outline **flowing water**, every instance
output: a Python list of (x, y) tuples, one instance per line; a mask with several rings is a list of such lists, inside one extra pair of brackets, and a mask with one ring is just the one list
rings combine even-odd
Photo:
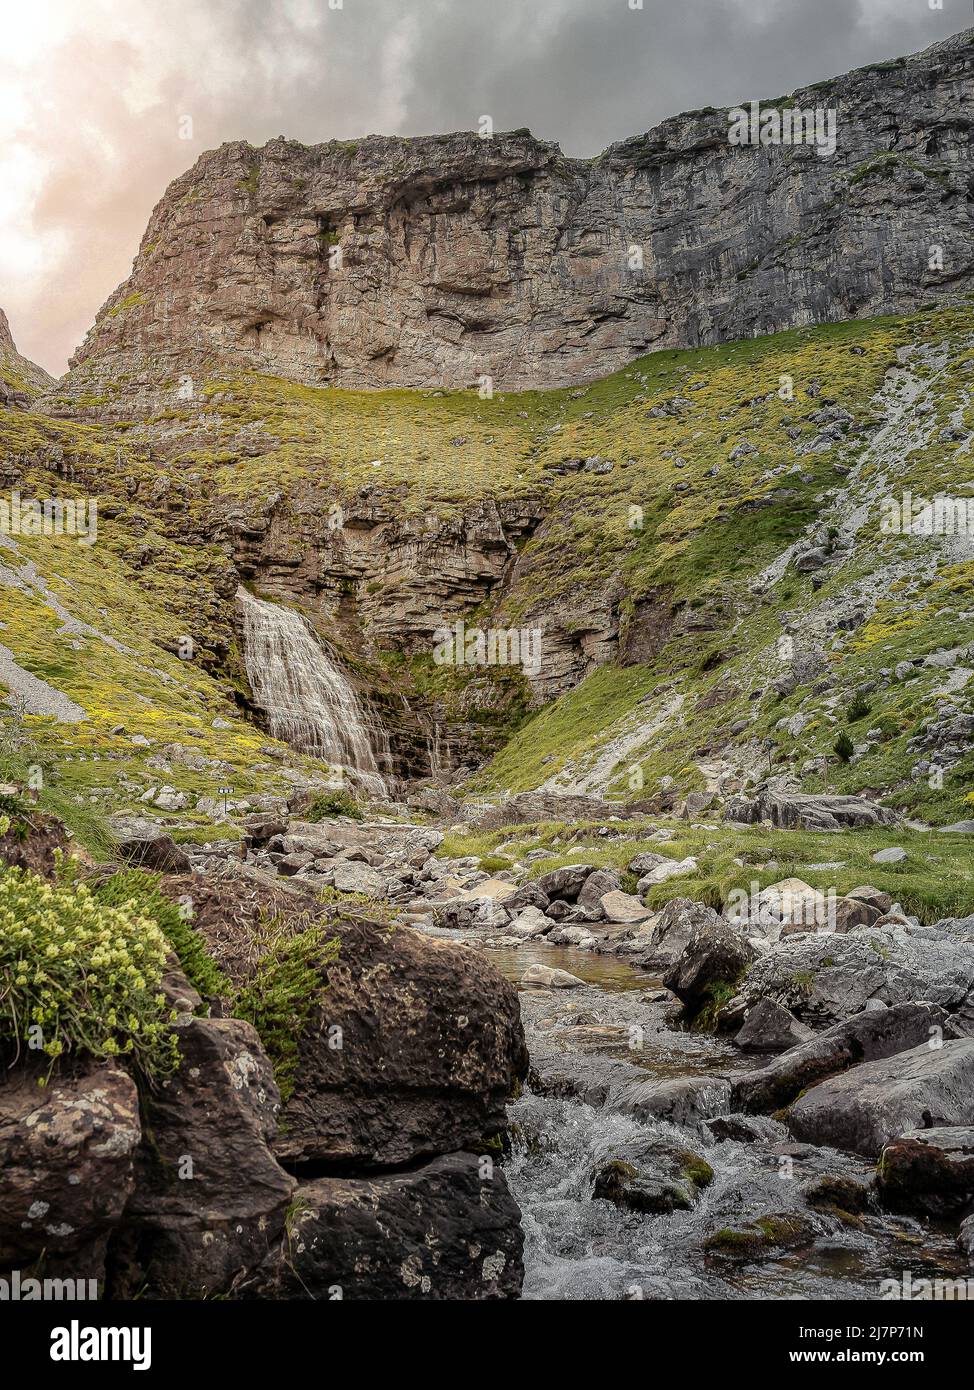
[(388, 741), (375, 721), (368, 718), (346, 675), (330, 657), (307, 620), (300, 613), (257, 598), (241, 587), (236, 595), (243, 623), (244, 660), (254, 702), (264, 715), (269, 734), (348, 773), (368, 791), (381, 794), (385, 789), (377, 753), (388, 763)]
[[(527, 1089), (510, 1109), (514, 1146), (504, 1170), (523, 1214), (526, 1275), (523, 1296), (527, 1300), (746, 1299), (879, 1299), (884, 1279), (955, 1277), (965, 1273), (949, 1230), (871, 1209), (850, 1223), (806, 1207), (799, 1189), (824, 1174), (841, 1174), (867, 1183), (873, 1171), (868, 1161), (829, 1150), (794, 1145), (784, 1126), (768, 1118), (766, 1142), (716, 1142), (703, 1130), (614, 1112), (610, 1101), (600, 1107)], [(485, 945), (489, 956), (507, 977), (516, 980), (534, 960), (570, 971), (586, 981), (585, 990), (522, 993), (522, 1014), (534, 1063), (560, 1050), (590, 1075), (625, 1058), (661, 1078), (731, 1072), (753, 1065), (723, 1040), (673, 1029), (662, 1017), (657, 980), (613, 957), (532, 943), (518, 947)], [(628, 1211), (593, 1197), (593, 1169), (601, 1162), (638, 1153), (648, 1140), (663, 1137), (705, 1157), (715, 1175), (693, 1210), (657, 1216)], [(794, 1250), (776, 1250), (760, 1260), (741, 1262), (705, 1252), (702, 1244), (715, 1231), (776, 1213), (803, 1212), (818, 1228), (815, 1242)], [(635, 1056), (629, 1046), (633, 1019), (645, 1021), (645, 1042)]]

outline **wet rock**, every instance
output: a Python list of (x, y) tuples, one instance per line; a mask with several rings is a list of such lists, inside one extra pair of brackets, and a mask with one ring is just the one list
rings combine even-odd
[(792, 1106), (788, 1119), (789, 1129), (798, 1139), (876, 1157), (890, 1140), (913, 1129), (974, 1125), (974, 1038), (948, 1041), (936, 1049), (926, 1044), (895, 1056), (869, 1062), (813, 1087)]
[(527, 968), (521, 978), (521, 986), (528, 987), (550, 989), (572, 989), (584, 986), (585, 982), (576, 976), (565, 971), (540, 964), (534, 964)]
[(971, 1269), (974, 1270), (974, 1213), (962, 1222), (957, 1240), (958, 1248), (967, 1256)]
[(265, 1297), (387, 1301), (410, 1300), (480, 1301), (518, 1298), (523, 1278), (521, 1216), (501, 1170), (475, 1153), (455, 1153), (436, 1158), (410, 1171), (354, 1178), (324, 1177), (299, 1185), (283, 1259), (275, 1264), (261, 1293)]
[(813, 1242), (816, 1236), (815, 1227), (809, 1220), (796, 1213), (783, 1212), (770, 1214), (755, 1220), (720, 1228), (707, 1237), (702, 1246), (707, 1253), (741, 1262), (764, 1260), (777, 1251), (798, 1249)]
[(600, 1163), (593, 1172), (593, 1197), (633, 1211), (652, 1214), (666, 1214), (676, 1210), (690, 1210), (699, 1200), (700, 1192), (713, 1181), (713, 1170), (703, 1158), (672, 1140), (658, 1139), (639, 1148), (637, 1152)]
[(732, 1113), (715, 1117), (705, 1121), (702, 1128), (715, 1142), (764, 1143), (777, 1140), (785, 1136), (786, 1132), (783, 1126), (776, 1121), (764, 1117)]
[(877, 1168), (877, 1186), (884, 1205), (898, 1211), (917, 1212), (937, 1217), (968, 1210), (974, 1202), (974, 1126), (913, 1129), (898, 1136), (883, 1147)]
[(677, 1125), (697, 1125), (702, 1121), (727, 1112), (730, 1108), (731, 1087), (728, 1080), (715, 1076), (683, 1076), (663, 1080), (638, 1078), (610, 1086), (605, 1102), (607, 1108), (634, 1116), (643, 1121), (650, 1119), (665, 1120)]
[(809, 1040), (813, 1035), (812, 1030), (799, 1022), (788, 1010), (768, 999), (761, 999), (748, 1010), (743, 1027), (733, 1040), (735, 1045), (745, 1052), (782, 1052)]
[(0, 1084), (0, 1266), (28, 1267), (44, 1255), (48, 1262), (65, 1260), (66, 1274), (79, 1278), (103, 1278), (105, 1241), (119, 1223), (134, 1184), (134, 1155), (141, 1137), (137, 1087), (126, 1073), (112, 1064), (80, 1063), (72, 1067), (63, 1062), (45, 1087), (39, 1084), (48, 1068), (22, 1062), (14, 1067), (4, 1066)]
[(837, 1172), (820, 1175), (803, 1185), (802, 1192), (810, 1207), (839, 1215), (846, 1214), (859, 1215), (867, 1210), (871, 1194), (871, 1185), (865, 1182)]
[(747, 1112), (769, 1112), (787, 1105), (802, 1091), (831, 1076), (863, 1063), (894, 1056), (918, 1047), (940, 1033), (945, 1019), (943, 1010), (932, 1004), (911, 1004), (868, 1010), (840, 1023), (785, 1052), (761, 1070), (750, 1073), (735, 1081), (732, 1095), (735, 1107)]

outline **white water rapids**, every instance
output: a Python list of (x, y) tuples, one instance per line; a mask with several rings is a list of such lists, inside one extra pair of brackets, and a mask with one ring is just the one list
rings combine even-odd
[(382, 793), (385, 789), (376, 751), (388, 757), (388, 741), (376, 723), (368, 718), (346, 675), (330, 657), (307, 620), (298, 612), (257, 598), (241, 587), (235, 596), (242, 616), (244, 645), (243, 656), (254, 702), (263, 713), (271, 736), (345, 771), (371, 792)]

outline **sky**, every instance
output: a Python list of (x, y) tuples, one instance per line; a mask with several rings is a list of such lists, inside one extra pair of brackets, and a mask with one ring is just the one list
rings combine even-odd
[(279, 134), (309, 143), (379, 134), (417, 135), (477, 128), (481, 115), (491, 115), (496, 130), (528, 127), (541, 138), (558, 141), (568, 156), (587, 157), (682, 110), (776, 96), (858, 66), (916, 51), (972, 24), (971, 0), (355, 0), (353, 0), (4, 0), (0, 21), (0, 296), (19, 350), (59, 376), (111, 291), (128, 275), (149, 215), (170, 182), (205, 150), (238, 138), (258, 145)]

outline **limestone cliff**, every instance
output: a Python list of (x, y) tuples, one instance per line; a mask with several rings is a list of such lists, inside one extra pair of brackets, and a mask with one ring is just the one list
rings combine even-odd
[(0, 405), (26, 407), (31, 400), (54, 384), (52, 376), (18, 352), (5, 314), (0, 307)]
[(555, 386), (605, 375), (652, 348), (712, 344), (803, 325), (905, 311), (970, 284), (974, 273), (974, 176), (971, 157), (974, 46), (970, 29), (913, 57), (871, 66), (762, 105), (835, 111), (837, 148), (830, 156), (810, 145), (730, 145), (726, 110), (707, 109), (678, 116), (589, 160), (565, 159), (558, 147), (517, 131), (487, 140), (470, 133), (410, 139), (376, 137), (307, 147), (280, 137), (257, 149), (238, 141), (208, 153), (172, 184), (152, 216), (129, 279), (110, 297), (74, 360), (68, 395), (125, 377), (125, 393), (216, 366), (250, 368), (308, 383), (355, 387), (469, 387), (487, 375), (502, 389)]

